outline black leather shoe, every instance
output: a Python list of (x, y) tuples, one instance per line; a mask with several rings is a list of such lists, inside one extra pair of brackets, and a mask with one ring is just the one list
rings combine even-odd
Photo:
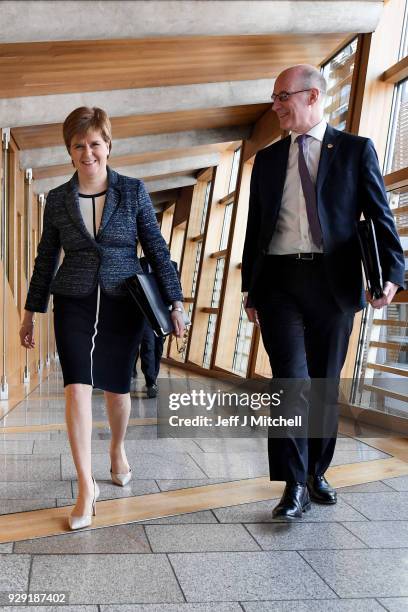
[(157, 397), (158, 392), (158, 388), (157, 384), (153, 384), (146, 387), (147, 397), (149, 398), (153, 398)]
[(310, 498), (306, 484), (300, 483), (287, 483), (282, 497), (278, 505), (273, 509), (272, 516), (275, 519), (279, 519), (292, 520), (298, 518), (302, 518), (302, 514), (311, 508)]
[(309, 476), (307, 482), (307, 486), (310, 496), (311, 500), (317, 503), (324, 504), (335, 504), (337, 501), (337, 494), (335, 490), (331, 487), (323, 475), (321, 476)]

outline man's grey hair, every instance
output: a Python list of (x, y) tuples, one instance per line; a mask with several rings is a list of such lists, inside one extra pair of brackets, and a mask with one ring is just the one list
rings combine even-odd
[(312, 66), (302, 65), (304, 66), (299, 66), (300, 73), (300, 77), (302, 85), (305, 89), (316, 88), (320, 90), (324, 97), (326, 93), (327, 89), (327, 83), (325, 78), (319, 70)]

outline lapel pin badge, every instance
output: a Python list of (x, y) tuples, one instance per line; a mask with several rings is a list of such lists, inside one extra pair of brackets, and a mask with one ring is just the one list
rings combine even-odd
[(327, 148), (333, 148), (334, 145), (333, 144), (329, 144), (328, 143)]

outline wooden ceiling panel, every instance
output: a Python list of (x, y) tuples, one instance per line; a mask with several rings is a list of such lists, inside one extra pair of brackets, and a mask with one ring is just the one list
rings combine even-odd
[[(112, 129), (114, 139), (134, 137), (151, 134), (169, 133), (199, 129), (214, 129), (224, 127), (253, 124), (270, 108), (270, 104), (257, 104), (251, 105), (182, 111), (167, 113), (136, 115), (125, 117), (111, 117)], [(50, 124), (13, 128), (12, 134), (18, 147), (22, 150), (63, 145), (62, 130), (62, 124)]]
[(193, 37), (78, 41), (0, 44), (0, 97), (5, 98), (63, 93), (164, 86), (223, 81), (272, 78), (287, 66), (302, 63), (317, 65), (351, 32), (342, 34), (290, 34), (231, 36), (197, 36)]

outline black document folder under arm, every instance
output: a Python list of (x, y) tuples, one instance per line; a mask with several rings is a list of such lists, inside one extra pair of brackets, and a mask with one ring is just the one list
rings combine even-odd
[[(158, 284), (154, 273), (138, 273), (134, 276), (126, 279), (126, 285), (131, 295), (150, 324), (155, 334), (158, 336), (164, 337), (174, 332), (174, 329), (169, 308), (165, 303), (160, 292)], [(185, 323), (187, 326), (190, 322), (185, 314)]]
[(373, 298), (376, 299), (383, 297), (383, 287), (382, 274), (376, 237), (374, 225), (372, 219), (364, 220), (358, 222), (358, 234), (362, 259), (368, 290)]

